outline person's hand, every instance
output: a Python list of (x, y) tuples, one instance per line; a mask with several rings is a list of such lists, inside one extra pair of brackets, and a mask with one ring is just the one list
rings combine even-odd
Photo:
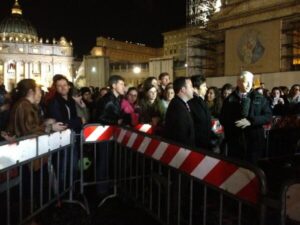
[(68, 126), (61, 122), (55, 122), (57, 123), (53, 123), (52, 126), (52, 131), (62, 131), (66, 129), (67, 129)]
[(44, 123), (47, 127), (48, 126), (55, 123), (56, 121), (56, 120), (52, 118), (47, 118), (49, 119), (45, 119)]
[(243, 129), (251, 125), (250, 121), (245, 118), (242, 119), (235, 122), (236, 127), (242, 128)]
[(284, 104), (284, 102), (283, 98), (279, 98), (278, 100), (278, 104)]
[(78, 103), (79, 107), (83, 108), (87, 107), (86, 106), (82, 99), (82, 96), (72, 96), (72, 97), (76, 103), (77, 105)]
[(158, 117), (153, 117), (152, 120), (151, 125), (153, 126), (157, 126), (160, 120), (160, 118)]
[(10, 106), (9, 104), (5, 104), (0, 107), (0, 112), (3, 112), (8, 110)]
[(16, 137), (14, 136), (9, 135), (7, 132), (3, 131), (1, 131), (1, 135), (7, 142), (11, 143), (15, 143), (16, 141)]

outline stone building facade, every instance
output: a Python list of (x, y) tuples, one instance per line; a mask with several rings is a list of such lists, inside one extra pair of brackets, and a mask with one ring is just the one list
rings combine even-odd
[(24, 19), (22, 10), (17, 0), (12, 8), (11, 14), (0, 22), (0, 83), (5, 84), (6, 88), (10, 90), (15, 87), (16, 83), (25, 78), (30, 78), (34, 79), (39, 83), (47, 87), (51, 85), (53, 75), (58, 74), (63, 74), (72, 80), (73, 68), (73, 51), (72, 42), (68, 42), (63, 36), (58, 40), (53, 39), (50, 44), (49, 39), (43, 39), (38, 36), (36, 29), (32, 26), (30, 22)]
[[(84, 57), (81, 68), (81, 72), (78, 76), (77, 82), (78, 86), (91, 85), (101, 87), (105, 86), (109, 76), (113, 74), (117, 74), (123, 76), (126, 80), (127, 85), (131, 86), (140, 84), (142, 81), (150, 75), (149, 61), (153, 58), (161, 57), (163, 54), (161, 48), (152, 48), (140, 43), (134, 43), (126, 41), (120, 41), (112, 38), (98, 37), (96, 40), (96, 46), (91, 50), (90, 55)], [(157, 76), (158, 74), (153, 75)]]
[[(164, 53), (166, 56), (171, 54), (174, 58), (175, 71), (181, 71), (180, 75), (190, 75), (201, 73), (209, 77), (215, 77), (210, 80), (225, 82), (229, 80), (234, 80), (236, 75), (242, 70), (249, 70), (255, 73), (257, 79), (269, 84), (270, 87), (280, 84), (291, 85), (299, 80), (300, 58), (300, 17), (299, 13), (300, 7), (300, 1), (296, 0), (270, 0), (266, 1), (258, 0), (223, 0), (221, 10), (215, 13), (205, 27), (187, 26), (186, 28), (164, 33)], [(184, 70), (183, 65), (188, 67)]]

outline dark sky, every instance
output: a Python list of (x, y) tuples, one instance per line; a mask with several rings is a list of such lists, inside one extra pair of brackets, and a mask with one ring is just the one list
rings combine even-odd
[[(163, 42), (161, 33), (167, 31), (177, 28), (183, 27), (185, 23), (185, 0), (88, 0), (18, 0), (23, 10), (23, 16), (30, 21), (37, 30), (40, 37), (52, 39), (53, 37), (57, 38), (63, 35), (69, 40), (73, 40), (75, 56), (80, 56), (83, 54), (88, 54), (91, 49), (96, 43), (96, 36), (113, 37), (118, 40), (125, 40), (142, 43), (154, 47), (162, 47)], [(0, 21), (9, 14), (14, 0), (1, 0), (0, 7)]]

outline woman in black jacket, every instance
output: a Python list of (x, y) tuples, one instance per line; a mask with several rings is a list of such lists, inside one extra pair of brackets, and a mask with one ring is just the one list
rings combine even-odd
[(205, 149), (210, 150), (212, 147), (211, 140), (212, 134), (213, 136), (211, 129), (211, 115), (207, 106), (204, 100), (205, 95), (207, 90), (206, 81), (205, 77), (201, 75), (196, 75), (191, 77), (192, 85), (193, 83), (194, 93), (194, 98), (189, 101), (188, 103), (190, 107), (191, 112), (194, 123), (195, 133), (195, 139), (196, 147), (204, 148)]

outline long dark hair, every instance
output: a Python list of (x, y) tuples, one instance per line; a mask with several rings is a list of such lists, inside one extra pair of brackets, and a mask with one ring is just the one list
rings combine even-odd
[(12, 95), (12, 104), (13, 104), (19, 100), (21, 98), (26, 97), (29, 91), (29, 90), (33, 90), (35, 93), (36, 84), (35, 80), (31, 79), (24, 79), (20, 81), (19, 81), (16, 88), (15, 87), (12, 91), (11, 97)]

